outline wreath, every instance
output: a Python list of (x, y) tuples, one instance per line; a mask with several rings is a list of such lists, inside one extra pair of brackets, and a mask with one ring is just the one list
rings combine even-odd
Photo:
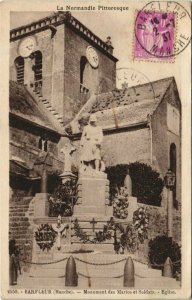
[(95, 232), (95, 237), (91, 239), (87, 233), (81, 228), (79, 224), (78, 219), (75, 219), (73, 223), (74, 223), (74, 227), (75, 235), (76, 236), (84, 243), (88, 243), (88, 242), (92, 243), (96, 243), (103, 242), (112, 238), (112, 231), (114, 228), (114, 226), (112, 218), (111, 219), (107, 224), (103, 226), (103, 230), (101, 231)]
[(121, 187), (119, 191), (116, 194), (113, 201), (113, 214), (116, 218), (125, 219), (128, 215), (128, 211), (127, 209), (129, 204), (128, 203), (128, 194), (125, 187)]
[(136, 251), (137, 247), (137, 236), (133, 224), (128, 223), (128, 224), (125, 229), (121, 224), (116, 223), (118, 224), (115, 224), (115, 249), (116, 253), (119, 253), (120, 250), (122, 254), (124, 252), (125, 247), (130, 253), (134, 253)]
[(53, 229), (51, 225), (47, 224), (41, 224), (35, 233), (35, 239), (37, 243), (40, 248), (40, 249), (44, 251), (45, 249), (50, 250), (53, 246), (55, 242), (57, 235), (57, 234)]
[(148, 239), (148, 232), (149, 220), (149, 216), (147, 212), (147, 208), (141, 207), (134, 212), (133, 217), (133, 224), (135, 228), (136, 229), (138, 234), (138, 238), (141, 243), (143, 243), (145, 239)]

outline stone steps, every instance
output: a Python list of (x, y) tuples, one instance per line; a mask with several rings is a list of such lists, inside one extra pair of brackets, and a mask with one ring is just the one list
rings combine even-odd
[[(84, 288), (111, 289), (115, 289), (119, 288), (123, 289), (123, 283), (124, 267), (127, 259), (130, 255), (134, 261), (135, 275), (135, 288), (157, 288), (179, 288), (181, 284), (172, 278), (162, 277), (161, 271), (159, 270), (149, 268), (148, 265), (138, 261), (136, 256), (129, 254), (120, 255), (114, 254), (92, 253), (79, 253), (77, 254), (73, 254), (76, 264), (76, 268), (78, 275), (78, 289)], [(53, 264), (37, 265), (32, 265), (31, 269), (29, 274), (23, 273), (23, 280), (17, 282), (25, 287), (31, 287), (35, 288), (42, 287), (54, 287), (65, 288), (65, 274), (67, 259)], [(39, 252), (38, 256), (39, 258), (38, 262), (46, 262), (57, 261), (71, 256), (70, 253), (55, 252), (46, 255), (42, 252)]]
[(52, 115), (58, 122), (61, 126), (64, 124), (62, 116), (60, 115), (58, 111), (56, 111), (56, 110), (47, 99), (46, 99), (40, 94), (32, 89), (33, 88), (28, 87), (27, 88), (34, 98), (36, 99), (44, 105), (44, 106)]
[[(23, 254), (25, 257), (27, 252), (27, 260), (31, 259), (31, 253), (32, 249), (29, 249), (29, 251), (25, 251), (25, 255), (23, 250), (27, 240), (31, 243), (33, 239), (33, 234), (29, 228), (30, 226), (30, 216), (33, 216), (34, 212), (33, 205), (30, 204), (33, 198), (34, 197), (24, 197), (19, 199), (19, 201), (12, 202), (10, 203), (9, 212), (9, 224), (10, 238), (14, 238), (21, 251), (21, 256), (20, 254), (21, 261), (23, 258)], [(23, 265), (22, 261), (20, 265)]]
[[(93, 277), (89, 278), (85, 277), (83, 273), (78, 274), (78, 287), (71, 287), (69, 288), (76, 289), (119, 289), (117, 288), (124, 289), (128, 289), (123, 286), (123, 282), (124, 278), (119, 274), (120, 278), (104, 277)], [(42, 278), (38, 277), (28, 277), (23, 274), (18, 277), (18, 287), (37, 288), (43, 288), (43, 287), (56, 289), (54, 288), (58, 287), (62, 289), (66, 289), (65, 282), (65, 278), (63, 274), (61, 277), (57, 278), (46, 277)], [(159, 288), (168, 289), (180, 289), (180, 282), (178, 282), (174, 279), (165, 277), (157, 278), (140, 278), (135, 275), (135, 284), (134, 288), (136, 289), (140, 288), (141, 289), (161, 289)]]
[(22, 217), (23, 216), (24, 218), (25, 214), (24, 212), (20, 212), (16, 211), (17, 212), (13, 212), (9, 213), (9, 217), (13, 217), (18, 216)]

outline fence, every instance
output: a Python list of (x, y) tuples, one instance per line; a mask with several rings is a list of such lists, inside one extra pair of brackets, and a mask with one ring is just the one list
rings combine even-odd
[[(38, 265), (55, 264), (67, 260), (65, 271), (65, 275), (61, 277), (65, 278), (65, 286), (71, 287), (75, 287), (78, 286), (78, 280), (79, 276), (81, 276), (85, 278), (91, 279), (91, 276), (86, 275), (80, 272), (78, 272), (76, 265), (76, 261), (80, 261), (82, 263), (95, 266), (101, 266), (114, 265), (122, 262), (125, 261), (124, 270), (122, 274), (109, 278), (122, 278), (123, 282), (122, 283), (124, 287), (135, 287), (135, 276), (142, 278), (147, 278), (135, 273), (134, 261), (141, 263), (145, 265), (147, 265), (146, 264), (139, 261), (134, 258), (129, 257), (118, 260), (112, 262), (102, 263), (91, 262), (83, 260), (77, 257), (73, 257), (72, 255), (69, 257), (65, 257), (56, 261), (48, 262), (40, 263), (42, 262), (29, 262), (24, 260), (23, 262), (26, 263)], [(167, 277), (173, 278), (173, 263), (172, 263), (170, 258), (168, 257), (165, 262), (163, 266), (162, 264), (163, 270), (162, 276)], [(15, 283), (13, 278), (14, 276), (15, 269), (15, 265), (12, 258), (10, 256), (10, 285), (14, 285)]]

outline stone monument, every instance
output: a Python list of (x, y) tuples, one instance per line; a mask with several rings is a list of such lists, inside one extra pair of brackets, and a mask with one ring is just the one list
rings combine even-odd
[[(109, 182), (107, 178), (107, 174), (104, 171), (104, 163), (101, 157), (101, 146), (103, 138), (103, 133), (102, 128), (97, 125), (97, 119), (95, 115), (91, 115), (89, 120), (89, 124), (85, 126), (81, 137), (80, 144), (81, 151), (80, 156), (80, 169), (78, 181), (77, 185), (78, 195), (77, 201), (74, 207), (74, 213), (73, 218), (78, 220), (80, 227), (82, 224), (82, 229), (85, 230), (88, 235), (94, 236), (97, 231), (102, 229), (107, 223), (113, 215), (113, 210), (112, 206), (109, 206)], [(112, 241), (108, 242), (108, 247), (103, 247), (99, 245), (98, 249), (104, 248), (110, 250), (112, 249)], [(86, 244), (83, 248), (90, 249), (94, 249), (98, 247), (95, 245), (90, 245)], [(76, 236), (73, 240), (77, 241)]]
[[(80, 160), (80, 169), (78, 183), (78, 199), (77, 204), (74, 209), (74, 214), (89, 214), (104, 215), (108, 215), (109, 194), (109, 182), (107, 178), (107, 174), (104, 171), (104, 163), (101, 158), (101, 147), (103, 136), (102, 128), (97, 125), (97, 119), (94, 115), (90, 115), (89, 124), (85, 126), (81, 137), (80, 145), (81, 149)], [(112, 211), (109, 212), (111, 216)]]

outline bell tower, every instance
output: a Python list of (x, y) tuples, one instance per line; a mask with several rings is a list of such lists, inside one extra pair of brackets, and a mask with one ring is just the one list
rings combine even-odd
[(76, 114), (89, 98), (92, 93), (97, 93), (106, 92), (115, 88), (116, 84), (116, 64), (117, 60), (113, 55), (113, 48), (109, 36), (106, 43), (104, 42), (68, 12), (58, 12), (27, 25), (11, 30), (10, 35), (10, 79), (16, 81), (20, 84), (24, 84), (31, 88), (36, 92), (41, 94), (62, 117), (64, 124), (68, 123)]

